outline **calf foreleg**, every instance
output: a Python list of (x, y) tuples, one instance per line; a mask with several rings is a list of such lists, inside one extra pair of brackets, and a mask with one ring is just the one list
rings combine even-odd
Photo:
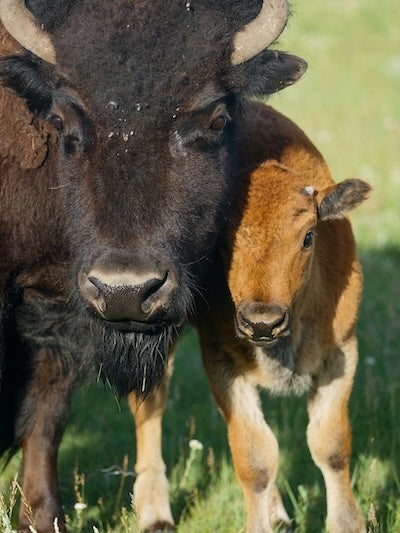
[(135, 468), (137, 476), (134, 486), (134, 504), (138, 514), (140, 529), (147, 531), (171, 530), (174, 526), (169, 500), (168, 480), (166, 476), (166, 469), (162, 454), (162, 418), (166, 405), (169, 381), (173, 370), (173, 354), (170, 354), (167, 373), (159, 387), (155, 389), (143, 400), (139, 398), (132, 392), (129, 396), (129, 405), (136, 424), (136, 464)]
[(313, 460), (321, 470), (325, 481), (327, 496), (327, 522), (328, 530), (332, 533), (358, 533), (365, 532), (365, 525), (359, 508), (355, 500), (350, 484), (350, 477), (349, 466), (351, 450), (351, 432), (348, 414), (348, 402), (353, 382), (357, 358), (357, 347), (355, 339), (351, 339), (341, 350), (337, 350), (334, 356), (318, 378), (317, 389), (311, 394), (308, 402), (309, 422), (307, 433), (309, 447)]
[(235, 470), (245, 498), (247, 517), (247, 533), (272, 533), (272, 527), (279, 525), (290, 530), (290, 521), (284, 508), (278, 491), (275, 484), (279, 460), (279, 452), (277, 440), (269, 427), (265, 422), (260, 406), (258, 393), (255, 387), (248, 378), (242, 367), (240, 372), (230, 355), (216, 354), (213, 348), (209, 350), (203, 346), (203, 357), (208, 378), (216, 401), (223, 414), (227, 424), (229, 441)]

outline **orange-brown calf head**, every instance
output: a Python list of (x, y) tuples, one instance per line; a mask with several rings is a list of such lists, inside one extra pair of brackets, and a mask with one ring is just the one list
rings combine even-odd
[(314, 241), (318, 236), (318, 221), (343, 217), (345, 213), (364, 201), (370, 189), (369, 184), (357, 179), (347, 180), (320, 191), (316, 190), (310, 179), (295, 173), (277, 164), (269, 164), (259, 169), (251, 175), (246, 201), (235, 231), (229, 236), (228, 241), (231, 255), (226, 264), (228, 284), (235, 307), (235, 323), (238, 336), (269, 346), (276, 344), (280, 338), (290, 335), (291, 316), (295, 302), (306, 288), (311, 276), (312, 268), (316, 253)]

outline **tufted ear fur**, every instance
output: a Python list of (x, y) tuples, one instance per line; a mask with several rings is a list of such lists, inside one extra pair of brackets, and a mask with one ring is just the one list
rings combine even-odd
[(251, 95), (255, 96), (271, 94), (295, 83), (305, 72), (307, 68), (307, 63), (302, 58), (276, 50), (266, 50), (245, 62), (232, 67), (228, 73), (226, 85), (234, 94)]
[(371, 187), (368, 183), (360, 179), (349, 179), (341, 182), (320, 192), (318, 196), (318, 215), (321, 220), (332, 219), (338, 219), (343, 218), (345, 214), (356, 207), (368, 198)]
[(45, 112), (51, 107), (52, 99), (52, 93), (55, 86), (54, 67), (29, 53), (24, 53), (26, 54), (10, 56), (0, 59), (0, 85), (10, 88), (19, 96), (27, 100), (29, 110), (36, 113)]

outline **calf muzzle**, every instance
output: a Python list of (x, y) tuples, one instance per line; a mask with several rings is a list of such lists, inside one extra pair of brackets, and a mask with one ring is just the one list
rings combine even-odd
[(235, 321), (237, 334), (240, 338), (245, 338), (255, 342), (261, 342), (268, 345), (276, 344), (280, 338), (290, 335), (289, 326), (289, 314), (288, 309), (284, 306), (272, 303), (271, 304), (255, 301), (249, 302), (241, 302), (237, 309)]

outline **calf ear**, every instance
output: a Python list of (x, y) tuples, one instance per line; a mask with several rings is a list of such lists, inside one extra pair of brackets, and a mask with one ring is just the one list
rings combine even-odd
[(227, 77), (227, 86), (234, 94), (251, 95), (264, 95), (273, 93), (293, 84), (303, 75), (307, 68), (307, 64), (302, 58), (279, 51), (266, 50), (245, 62), (231, 67)]
[[(371, 190), (371, 186), (363, 180), (357, 179), (349, 179), (341, 182), (320, 192), (319, 195), (318, 215), (320, 220), (333, 219), (338, 219), (343, 218), (346, 213), (356, 207), (368, 198), (369, 193)], [(319, 200), (322, 195), (322, 199), (320, 202)]]

